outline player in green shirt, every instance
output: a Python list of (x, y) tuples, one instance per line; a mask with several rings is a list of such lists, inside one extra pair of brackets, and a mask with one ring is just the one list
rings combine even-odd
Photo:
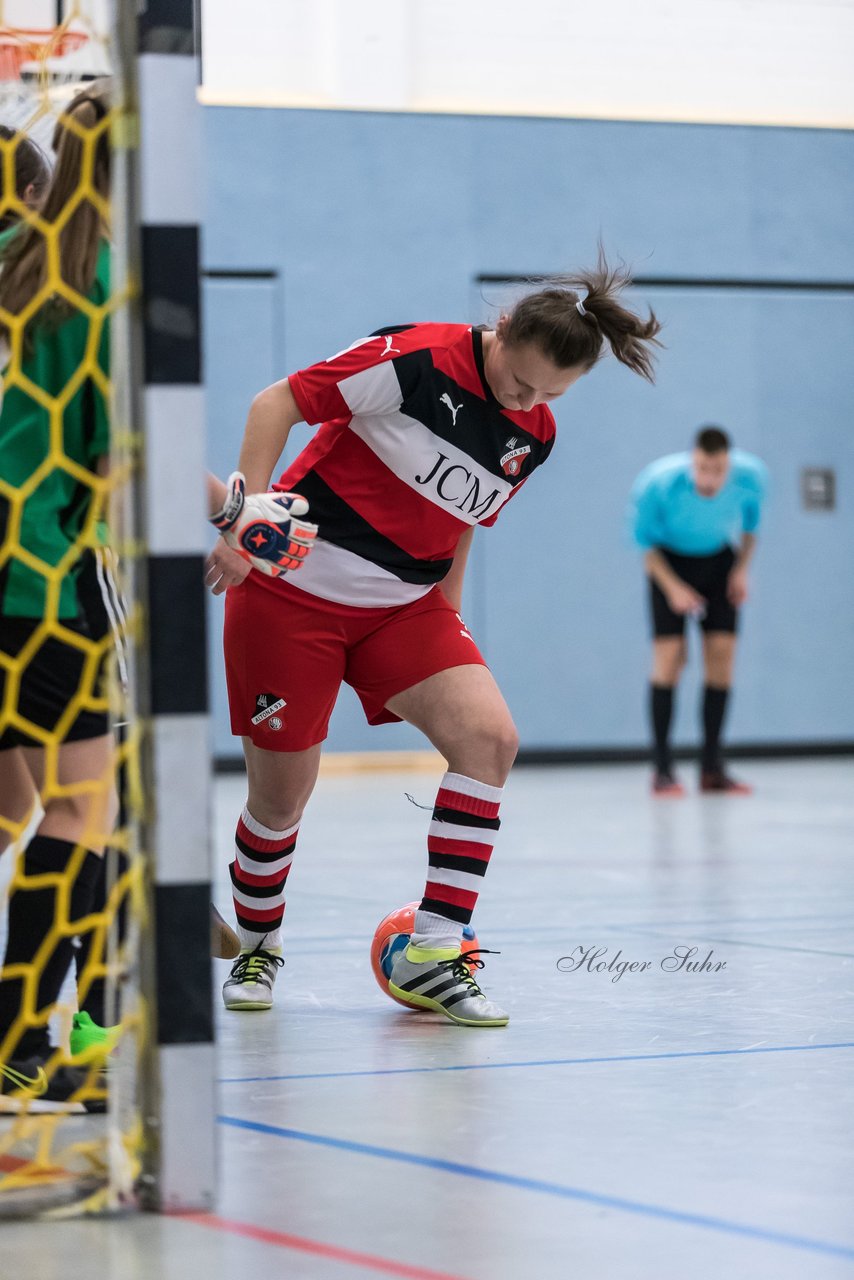
[[(96, 80), (70, 102), (55, 132), (56, 166), (39, 212), (44, 223), (64, 227), (58, 237), (62, 290), (51, 288), (46, 237), (38, 226), (23, 220), (0, 236), (0, 307), (7, 316), (26, 316), (24, 322), (0, 327), (4, 389), (0, 428), (0, 811), (11, 824), (23, 825), (40, 795), (45, 813), (26, 848), (8, 908), (8, 933), (0, 995), (0, 1109), (103, 1110), (104, 1104), (94, 1070), (64, 1063), (49, 1039), (47, 1022), (71, 963), (73, 938), (64, 932), (44, 947), (58, 922), (73, 922), (90, 914), (105, 844), (115, 821), (114, 748), (106, 711), (98, 707), (98, 663), (86, 662), (85, 642), (95, 643), (78, 598), (78, 576), (86, 549), (96, 544), (96, 524), (103, 513), (97, 478), (106, 474), (109, 437), (108, 417), (110, 256), (103, 215), (110, 188), (109, 85)], [(38, 954), (37, 989), (29, 995), (23, 975), (31, 976)], [(96, 197), (80, 201), (67, 213), (82, 188)], [(45, 300), (28, 312), (46, 281)]]

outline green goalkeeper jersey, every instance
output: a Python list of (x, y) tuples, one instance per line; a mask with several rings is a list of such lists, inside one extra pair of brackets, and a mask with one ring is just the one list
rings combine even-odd
[[(62, 564), (57, 617), (68, 619), (78, 616), (76, 576), (82, 533), (93, 492), (78, 470), (95, 473), (98, 459), (109, 451), (108, 403), (98, 382), (80, 369), (89, 357), (108, 379), (110, 366), (109, 345), (110, 249), (107, 240), (101, 240), (95, 278), (87, 299), (98, 309), (95, 319), (78, 309), (58, 325), (32, 323), (20, 366), (4, 352), (3, 397), (0, 412), (0, 615), (40, 619), (48, 610), (47, 586), (50, 568)], [(19, 228), (13, 228), (0, 236), (0, 271), (5, 250)], [(20, 491), (38, 471), (38, 480), (21, 502)]]

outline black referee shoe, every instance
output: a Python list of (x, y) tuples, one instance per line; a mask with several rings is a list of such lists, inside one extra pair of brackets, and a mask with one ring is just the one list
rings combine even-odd
[(728, 775), (722, 767), (712, 770), (702, 770), (700, 780), (700, 791), (704, 793), (724, 793), (736, 795), (751, 795), (754, 791), (750, 785), (740, 782)]
[(659, 796), (680, 797), (685, 795), (685, 789), (670, 771), (657, 771), (653, 776), (651, 788), (653, 794)]
[(106, 1092), (102, 1084), (102, 1077), (97, 1068), (79, 1068), (61, 1065), (49, 1072), (45, 1069), (48, 1056), (35, 1055), (26, 1059), (12, 1059), (0, 1065), (0, 1113), (13, 1114), (29, 1113), (33, 1114), (56, 1113), (69, 1114), (102, 1113), (107, 1109)]

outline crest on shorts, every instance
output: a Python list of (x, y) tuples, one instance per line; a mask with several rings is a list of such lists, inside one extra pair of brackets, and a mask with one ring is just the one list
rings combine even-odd
[(272, 693), (263, 693), (256, 696), (256, 714), (252, 716), (251, 723), (256, 726), (270, 719), (270, 728), (280, 729), (282, 725), (280, 718), (276, 724), (276, 713), (287, 705), (285, 700)]
[(530, 445), (519, 445), (518, 437), (511, 437), (505, 443), (505, 447), (509, 450), (499, 460), (505, 475), (510, 476), (518, 475), (522, 466), (524, 457), (532, 452)]

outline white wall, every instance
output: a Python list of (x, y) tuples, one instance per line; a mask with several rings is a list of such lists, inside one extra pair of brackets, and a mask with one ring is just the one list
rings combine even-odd
[[(206, 102), (375, 109), (854, 127), (854, 0), (254, 0), (252, 0), (201, 0), (204, 96)], [(2, 22), (29, 26), (52, 25), (55, 0), (3, 0)], [(77, 9), (102, 30), (108, 0), (77, 0)]]
[[(36, 28), (49, 29), (55, 25), (56, 5), (55, 0), (2, 0), (2, 7), (0, 11), (0, 24), (7, 27)], [(68, 13), (72, 8), (85, 25), (100, 33), (107, 30), (110, 0), (73, 0), (64, 0), (64, 13)]]
[(271, 0), (202, 0), (203, 97), (206, 102), (612, 118), (854, 127), (854, 0), (273, 0)]

